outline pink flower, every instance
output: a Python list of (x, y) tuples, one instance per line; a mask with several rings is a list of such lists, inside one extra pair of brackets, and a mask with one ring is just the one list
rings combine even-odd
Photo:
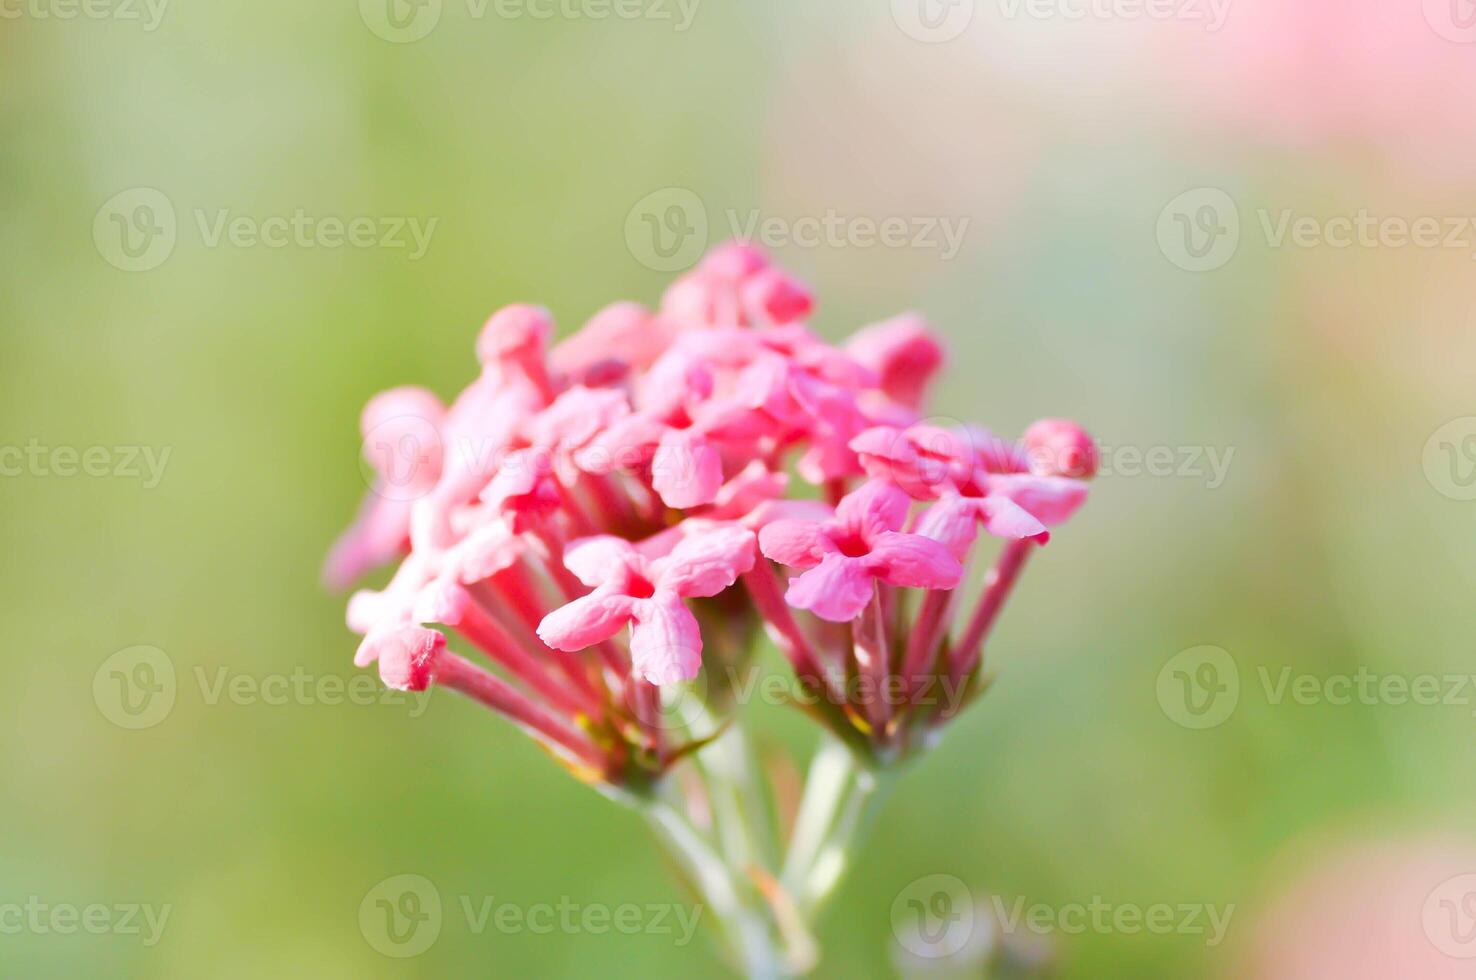
[(550, 366), (571, 380), (586, 384), (624, 374), (626, 370), (612, 369), (610, 365), (619, 364), (625, 369), (645, 370), (669, 347), (677, 335), (676, 325), (671, 319), (655, 315), (638, 303), (620, 302), (607, 307), (590, 319), (582, 329), (553, 348), (550, 354)]
[(921, 535), (901, 532), (911, 501), (899, 488), (882, 481), (869, 481), (840, 501), (833, 518), (823, 521), (788, 519), (768, 523), (759, 533), (760, 550), (773, 562), (809, 570), (790, 582), (786, 598), (790, 605), (809, 610), (829, 622), (847, 622), (857, 617), (870, 601), (875, 581), (906, 587), (949, 590), (957, 586), (963, 573), (961, 563), (936, 541)]
[(943, 543), (960, 561), (974, 542), (979, 524), (992, 535), (1010, 539), (1032, 538), (1043, 544), (1050, 539), (1049, 527), (1065, 522), (1085, 500), (1087, 488), (1084, 482), (1059, 476), (1012, 472), (992, 472), (999, 465), (1013, 470), (1020, 463), (1012, 454), (1003, 453), (987, 433), (950, 430), (921, 425), (902, 430), (886, 427), (871, 428), (851, 443), (871, 477), (893, 482), (917, 499), (938, 501), (920, 520), (916, 531)]
[(439, 480), (444, 462), (440, 432), (446, 410), (436, 396), (422, 388), (408, 386), (385, 391), (371, 400), (361, 416), (364, 457), (377, 473), (374, 486), (364, 500), (354, 524), (336, 541), (322, 571), (325, 582), (334, 588), (344, 588), (365, 573), (395, 558), (405, 549), (409, 536), (413, 501), (429, 492)]
[(1068, 420), (1058, 419), (1043, 419), (1031, 425), (1023, 436), (1024, 447), (1032, 472), (1046, 476), (1063, 476), (1081, 479), (1090, 479), (1096, 475), (1099, 464), (1099, 455), (1094, 439), (1078, 425)]
[(715, 250), (695, 269), (670, 287), (663, 298), (662, 313), (693, 326), (786, 324), (804, 319), (813, 309), (813, 298), (806, 287), (770, 263), (760, 250), (740, 243), (731, 243)]
[(882, 392), (895, 403), (909, 409), (919, 408), (935, 375), (946, 359), (946, 353), (941, 343), (923, 318), (914, 314), (904, 315), (863, 328), (846, 341), (844, 349), (861, 364), (877, 374)]
[(631, 626), (630, 649), (635, 672), (651, 683), (661, 685), (694, 678), (701, 666), (702, 639), (696, 619), (680, 599), (715, 596), (730, 586), (755, 563), (753, 532), (734, 524), (707, 525), (682, 538), (665, 556), (651, 559), (628, 541), (606, 535), (573, 541), (563, 556), (566, 567), (595, 591), (548, 614), (538, 628), (538, 635), (552, 648), (574, 652), (610, 639), (629, 622)]

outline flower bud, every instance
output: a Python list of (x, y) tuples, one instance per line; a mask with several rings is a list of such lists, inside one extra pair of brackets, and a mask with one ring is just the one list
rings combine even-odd
[(1091, 436), (1076, 423), (1062, 419), (1043, 419), (1030, 426), (1023, 439), (1032, 474), (1042, 476), (1062, 476), (1080, 479), (1089, 479), (1096, 475), (1099, 462), (1098, 450)]

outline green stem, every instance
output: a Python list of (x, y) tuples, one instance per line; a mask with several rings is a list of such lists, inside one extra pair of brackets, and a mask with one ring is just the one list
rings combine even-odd
[(674, 808), (665, 802), (652, 801), (643, 808), (644, 814), (674, 856), (681, 862), (727, 934), (731, 949), (745, 976), (762, 980), (775, 980), (784, 975), (781, 957), (774, 941), (774, 933), (765, 914), (743, 899), (744, 888), (729, 866)]
[(847, 746), (827, 736), (811, 764), (781, 882), (807, 921), (812, 919), (840, 882), (850, 865), (852, 849), (890, 784), (889, 774), (865, 767)]

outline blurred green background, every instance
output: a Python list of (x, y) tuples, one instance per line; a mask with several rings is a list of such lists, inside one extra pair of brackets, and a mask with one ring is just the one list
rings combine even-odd
[[(816, 329), (830, 339), (907, 308), (932, 317), (955, 352), (936, 410), (1013, 434), (1045, 414), (1080, 418), (1113, 453), (1088, 506), (1035, 562), (993, 641), (997, 686), (898, 787), (821, 930), (824, 976), (892, 976), (891, 902), (914, 879), (938, 872), (1027, 903), (1235, 904), (1228, 941), (1103, 931), (1057, 938), (1062, 977), (1231, 975), (1256, 940), (1256, 913), (1306, 855), (1348, 838), (1469, 831), (1476, 795), (1474, 689), (1460, 705), (1272, 703), (1256, 674), (1471, 674), (1472, 504), (1428, 442), (1441, 426), (1474, 414), (1471, 249), (1274, 247), (1257, 212), (1469, 215), (1475, 184), (1391, 163), (1376, 130), (1307, 147), (1255, 141), (1187, 95), (1186, 23), (1010, 17), (983, 3), (961, 37), (926, 36), (887, 0), (718, 2), (596, 19), (588, 2), (545, 20), (465, 3), (365, 4), (176, 0), (160, 12), (108, 3), (68, 19), (66, 0), (25, 0), (0, 21), (0, 445), (107, 449), (106, 476), (61, 475), (30, 463), (0, 478), (0, 606), (8, 656), (0, 794), (0, 903), (170, 905), (163, 936), (0, 932), (4, 976), (250, 977), (704, 975), (721, 968), (708, 937), (476, 934), (452, 911), (435, 946), (412, 960), (381, 957), (358, 929), (360, 900), (388, 875), (425, 875), (450, 907), (462, 894), (521, 904), (682, 901), (639, 820), (576, 783), (513, 730), (453, 697), (410, 706), (208, 696), (220, 677), (355, 677), (342, 600), (318, 586), (319, 561), (361, 496), (356, 414), (371, 393), (408, 382), (451, 396), (473, 375), (472, 338), (488, 312), (514, 299), (547, 303), (566, 332), (617, 297), (654, 302), (669, 276), (642, 235), (638, 201), (695, 193), (715, 244), (749, 217), (966, 220), (961, 246), (780, 242), (775, 255), (817, 290)], [(434, 222), (428, 248), (211, 242), (221, 213), (259, 225), (272, 216)], [(1201, 731), (1178, 725), (1159, 695), (1159, 671), (1180, 651), (1203, 644), (1227, 650), (1240, 676), (1240, 700), (1224, 723)], [(104, 660), (139, 644), (164, 651), (178, 678), (172, 711), (140, 731), (110, 721)], [(1221, 188), (1240, 209), (1239, 247), (1216, 268), (1187, 272), (1164, 210), (1183, 191)], [(1134, 474), (1124, 448), (1234, 452), (1226, 473)], [(166, 197), (175, 241), (128, 255), (116, 224), (163, 229), (164, 209), (139, 214), (139, 187)], [(765, 708), (765, 739), (803, 754), (812, 735), (798, 714)], [(113, 446), (170, 453), (156, 482)]]

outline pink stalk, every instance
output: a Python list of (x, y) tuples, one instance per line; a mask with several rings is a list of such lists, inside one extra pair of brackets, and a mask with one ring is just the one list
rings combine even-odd
[(603, 716), (603, 707), (586, 678), (581, 676), (582, 683), (570, 689), (556, 680), (548, 673), (544, 663), (530, 654), (524, 646), (516, 641), (501, 624), (475, 601), (467, 606), (456, 629), (480, 649), (556, 707), (573, 714), (583, 714), (595, 720)]
[(954, 598), (954, 591), (928, 590), (912, 623), (907, 650), (902, 664), (901, 675), (910, 689), (919, 686), (932, 671), (937, 647), (946, 630), (948, 610)]
[(546, 604), (538, 597), (535, 585), (522, 566), (515, 566), (469, 589), (480, 602), (496, 601), (497, 608), (507, 610), (509, 622), (505, 623), (489, 615), (509, 638), (511, 643), (525, 651), (538, 651), (553, 659), (573, 685), (589, 688), (589, 680), (583, 663), (576, 654), (553, 650), (547, 647), (536, 634), (536, 625)]
[(801, 679), (819, 685), (835, 704), (843, 703), (843, 698), (835, 691), (810, 642), (798, 625), (779, 591), (774, 569), (766, 561), (758, 561), (750, 572), (743, 574), (742, 580), (750, 595), (759, 614), (771, 628), (774, 639)]
[(887, 702), (886, 687), (890, 672), (888, 635), (879, 586), (874, 586), (871, 601), (852, 623), (855, 652), (862, 681), (859, 692), (876, 739), (882, 738), (890, 718), (890, 706)]
[(437, 683), (457, 691), (507, 717), (531, 733), (562, 748), (578, 760), (605, 774), (610, 760), (595, 745), (560, 719), (503, 680), (447, 650), (437, 661), (435, 679)]
[(1037, 545), (1032, 539), (1018, 539), (1007, 542), (993, 566), (986, 575), (981, 599), (958, 645), (950, 653), (950, 679), (956, 683), (971, 673), (981, 661), (983, 644), (1005, 602), (1009, 596), (1026, 560)]

